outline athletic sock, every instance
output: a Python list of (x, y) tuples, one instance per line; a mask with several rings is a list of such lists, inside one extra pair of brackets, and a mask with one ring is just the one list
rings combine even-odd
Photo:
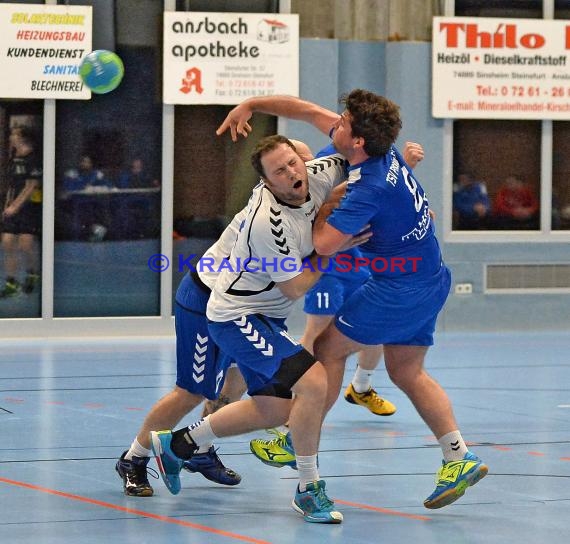
[(351, 382), (354, 390), (358, 393), (362, 393), (366, 392), (371, 388), (372, 384), (371, 380), (375, 370), (369, 370), (363, 369), (359, 366), (357, 366), (356, 370)]
[(210, 448), (213, 444), (212, 442), (208, 442), (210, 443), (199, 446), (196, 452), (194, 453), (198, 454), (202, 454), (208, 452)]
[(206, 451), (217, 437), (213, 432), (209, 420), (211, 416), (207, 416), (194, 424), (186, 428), (172, 432), (171, 448), (175, 455), (183, 459), (188, 459), (198, 451), (202, 454), (201, 448), (207, 446)]
[(443, 457), (446, 462), (453, 461), (462, 460), (464, 456), (468, 451), (468, 449), (462, 437), (460, 432), (457, 430), (448, 433), (439, 438), (438, 441), (442, 449)]
[(317, 465), (317, 454), (309, 456), (296, 456), (296, 462), (299, 478), (299, 491), (303, 492), (306, 491), (307, 483), (314, 482), (319, 480), (319, 475)]
[(152, 453), (151, 450), (144, 447), (138, 442), (137, 438), (135, 438), (130, 447), (124, 458), (127, 460), (132, 460), (133, 456), (141, 458), (151, 457)]

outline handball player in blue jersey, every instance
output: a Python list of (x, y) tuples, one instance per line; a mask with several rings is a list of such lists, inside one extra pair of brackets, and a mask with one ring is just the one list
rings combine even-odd
[[(330, 322), (345, 299), (363, 284), (371, 276), (368, 266), (361, 264), (363, 261), (361, 251), (356, 247), (342, 252), (335, 257), (329, 268), (315, 285), (306, 293), (303, 309), (307, 317), (304, 331), (300, 342), (312, 353), (314, 341)], [(382, 357), (383, 346), (366, 346), (357, 353), (357, 366), (354, 376), (345, 391), (344, 397), (348, 402), (365, 407), (375, 415), (388, 416), (394, 414), (396, 410), (394, 404), (380, 396), (372, 386), (372, 376)], [(337, 152), (332, 143), (317, 153), (316, 158), (333, 154)]]
[(423, 503), (428, 508), (438, 508), (451, 504), (488, 473), (488, 467), (468, 449), (460, 432), (447, 393), (424, 369), (425, 355), (433, 340), (437, 316), (446, 301), (451, 283), (451, 274), (443, 261), (423, 188), (394, 145), (401, 128), (400, 108), (388, 98), (356, 88), (342, 99), (345, 108), (341, 115), (310, 102), (287, 96), (257, 97), (244, 101), (230, 112), (218, 130), (218, 135), (230, 129), (233, 140), (250, 133), (249, 120), (254, 112), (267, 113), (309, 122), (327, 134), (332, 134), (334, 146), (349, 162), (348, 188), (338, 207), (323, 205), (314, 224), (313, 241), (318, 254), (334, 255), (351, 235), (369, 225), (373, 235), (361, 248), (364, 256), (370, 260), (371, 278), (346, 300), (337, 313), (334, 321), (315, 342), (315, 356), (325, 365), (328, 381), (327, 407), (331, 408), (340, 391), (346, 358), (366, 345), (384, 345), (385, 364), (390, 378), (409, 398), (440, 444), (444, 459), (437, 475), (436, 489)]

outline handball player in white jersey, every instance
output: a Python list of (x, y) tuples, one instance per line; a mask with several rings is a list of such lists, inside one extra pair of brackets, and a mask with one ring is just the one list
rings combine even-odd
[[(262, 178), (262, 183), (255, 188), (226, 268), (220, 272), (208, 304), (209, 332), (220, 348), (235, 360), (246, 381), (250, 398), (229, 405), (191, 426), (177, 431), (151, 432), (152, 445), (163, 479), (170, 491), (179, 492), (179, 473), (184, 460), (191, 459), (200, 446), (217, 438), (280, 425), (288, 420), (295, 449), (299, 481), (292, 506), (310, 523), (341, 523), (342, 517), (326, 494), (325, 483), (318, 475), (317, 456), (322, 416), (327, 392), (326, 370), (318, 361), (286, 332), (285, 321), (295, 300), (304, 295), (327, 268), (329, 260), (313, 253), (312, 224), (318, 210), (334, 187), (345, 179), (345, 159), (336, 155), (304, 163), (289, 140), (281, 135), (263, 138), (252, 155), (252, 165)], [(368, 233), (347, 239), (345, 247), (351, 247), (368, 239)]]

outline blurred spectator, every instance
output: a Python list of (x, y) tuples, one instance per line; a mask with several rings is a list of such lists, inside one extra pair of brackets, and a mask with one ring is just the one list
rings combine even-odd
[(120, 173), (117, 183), (117, 187), (120, 189), (148, 188), (159, 187), (159, 181), (151, 176), (145, 169), (143, 160), (139, 158), (135, 158), (131, 163), (129, 169)]
[(457, 182), (454, 186), (453, 203), (453, 218), (454, 228), (461, 230), (474, 230), (488, 227), (488, 220), (490, 204), (485, 183), (481, 181), (477, 181), (468, 173), (462, 173), (458, 175)]
[(520, 229), (533, 230), (538, 229), (539, 209), (539, 202), (532, 187), (524, 182), (518, 177), (514, 175), (509, 175), (497, 193), (494, 206), (494, 212), (496, 216), (497, 224), (500, 228), (511, 229)]
[(87, 155), (83, 155), (80, 159), (78, 169), (73, 169), (66, 172), (63, 181), (63, 189), (64, 193), (78, 191), (87, 191), (97, 187), (110, 189), (114, 186), (106, 177), (102, 171), (94, 167), (91, 157)]
[[(65, 223), (65, 230), (72, 239), (87, 239), (91, 241), (103, 241), (112, 221), (109, 200), (105, 197), (114, 187), (112, 183), (101, 170), (95, 168), (91, 157), (87, 155), (82, 155), (77, 169), (66, 171), (63, 182), (63, 199), (67, 202), (62, 207), (62, 213)], [(90, 196), (91, 193), (97, 197)]]
[[(39, 249), (37, 245), (37, 239), (41, 232), (42, 204), (42, 162), (36, 151), (36, 143), (31, 131), (25, 127), (14, 127), (10, 133), (9, 146), (11, 155), (8, 165), (6, 198), (2, 212), (2, 231), (1, 244), (4, 256), (4, 265), (5, 281), (0, 290), (0, 298), (18, 295), (20, 292), (31, 293), (39, 281)], [(17, 276), (20, 269), (21, 263), (26, 273), (24, 280), (20, 281)]]
[(560, 222), (557, 228), (565, 229), (570, 229), (570, 205), (565, 205), (560, 211)]
[(570, 230), (570, 193), (569, 193), (561, 198), (560, 193), (553, 188), (552, 203), (552, 230)]
[(153, 238), (158, 236), (160, 231), (160, 201), (159, 180), (148, 173), (141, 158), (134, 158), (130, 164), (129, 168), (121, 172), (117, 180), (117, 189), (122, 190), (136, 189), (147, 190), (124, 194), (117, 195), (115, 205), (115, 222), (116, 236), (121, 239)]

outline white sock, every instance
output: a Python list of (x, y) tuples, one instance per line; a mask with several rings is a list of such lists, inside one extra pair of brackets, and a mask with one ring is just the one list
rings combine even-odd
[(128, 451), (124, 458), (131, 461), (133, 456), (145, 458), (143, 457), (151, 457), (152, 453), (150, 449), (145, 448), (138, 442), (137, 438), (135, 438)]
[(356, 370), (351, 382), (353, 387), (355, 391), (359, 393), (363, 393), (367, 391), (371, 388), (372, 384), (372, 377), (375, 370), (367, 370), (363, 369), (359, 366), (357, 366)]
[(209, 415), (189, 427), (189, 434), (198, 447), (197, 453), (205, 453), (212, 445), (215, 439), (218, 438), (213, 431), (210, 424), (210, 416)]
[(467, 453), (468, 449), (462, 437), (460, 432), (457, 430), (448, 433), (439, 438), (438, 441), (442, 449), (443, 457), (446, 462), (451, 461), (455, 461), (463, 459), (464, 455)]
[(307, 483), (318, 481), (320, 479), (317, 466), (317, 455), (303, 456), (296, 456), (296, 462), (299, 478), (299, 489), (301, 492), (306, 491), (306, 487)]

